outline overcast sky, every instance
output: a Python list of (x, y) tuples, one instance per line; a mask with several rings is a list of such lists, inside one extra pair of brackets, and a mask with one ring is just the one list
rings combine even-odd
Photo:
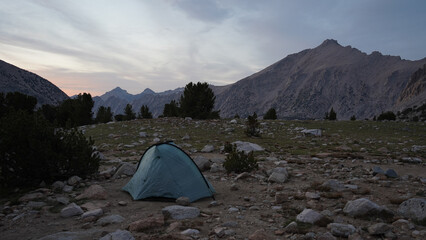
[(157, 92), (182, 87), (191, 82), (206, 82), (216, 85), (223, 85), (233, 83), (266, 67), (290, 54), (318, 46), (326, 39), (336, 39), (343, 46), (349, 45), (369, 54), (376, 50), (386, 55), (397, 55), (410, 60), (418, 60), (426, 57), (426, 0), (297, 0), (291, 1), (277, 0), (0, 0), (0, 59), (35, 73), (51, 81), (69, 95), (89, 91), (94, 97), (119, 86), (134, 94), (142, 92), (147, 87)]

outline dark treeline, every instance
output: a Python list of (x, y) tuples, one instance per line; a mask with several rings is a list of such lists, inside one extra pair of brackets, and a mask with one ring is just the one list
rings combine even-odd
[(93, 148), (93, 141), (85, 137), (82, 132), (72, 127), (92, 123), (91, 110), (93, 103), (90, 94), (83, 94), (74, 99), (68, 99), (58, 106), (45, 105), (36, 110), (37, 99), (17, 92), (4, 94), (0, 92), (0, 189), (7, 190), (15, 187), (32, 186), (38, 186), (42, 181), (49, 183), (58, 180), (64, 180), (75, 175), (85, 177), (96, 172), (99, 166), (99, 158)]

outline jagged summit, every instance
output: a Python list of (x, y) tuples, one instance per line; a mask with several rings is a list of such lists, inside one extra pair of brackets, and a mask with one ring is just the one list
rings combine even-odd
[(155, 92), (149, 88), (147, 88), (140, 94), (155, 94)]
[(319, 46), (328, 46), (332, 45), (341, 46), (338, 42), (337, 40), (331, 39), (327, 39)]

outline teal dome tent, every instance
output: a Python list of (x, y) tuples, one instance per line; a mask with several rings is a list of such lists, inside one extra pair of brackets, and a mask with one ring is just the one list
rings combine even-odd
[(199, 169), (190, 156), (177, 146), (170, 142), (154, 144), (146, 150), (140, 160), (136, 171), (132, 178), (123, 188), (123, 190), (129, 192), (135, 201), (136, 200), (154, 197), (178, 199), (180, 197), (188, 197), (192, 203), (200, 198), (212, 197), (215, 192), (212, 186), (204, 177)]

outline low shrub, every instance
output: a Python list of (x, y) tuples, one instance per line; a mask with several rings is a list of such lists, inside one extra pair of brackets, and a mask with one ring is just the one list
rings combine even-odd
[(232, 146), (232, 151), (228, 154), (225, 161), (223, 165), (227, 172), (233, 172), (238, 173), (245, 172), (249, 172), (258, 168), (258, 165), (256, 160), (254, 157), (253, 152), (248, 153), (250, 154), (246, 154), (242, 151), (237, 150), (235, 145)]

